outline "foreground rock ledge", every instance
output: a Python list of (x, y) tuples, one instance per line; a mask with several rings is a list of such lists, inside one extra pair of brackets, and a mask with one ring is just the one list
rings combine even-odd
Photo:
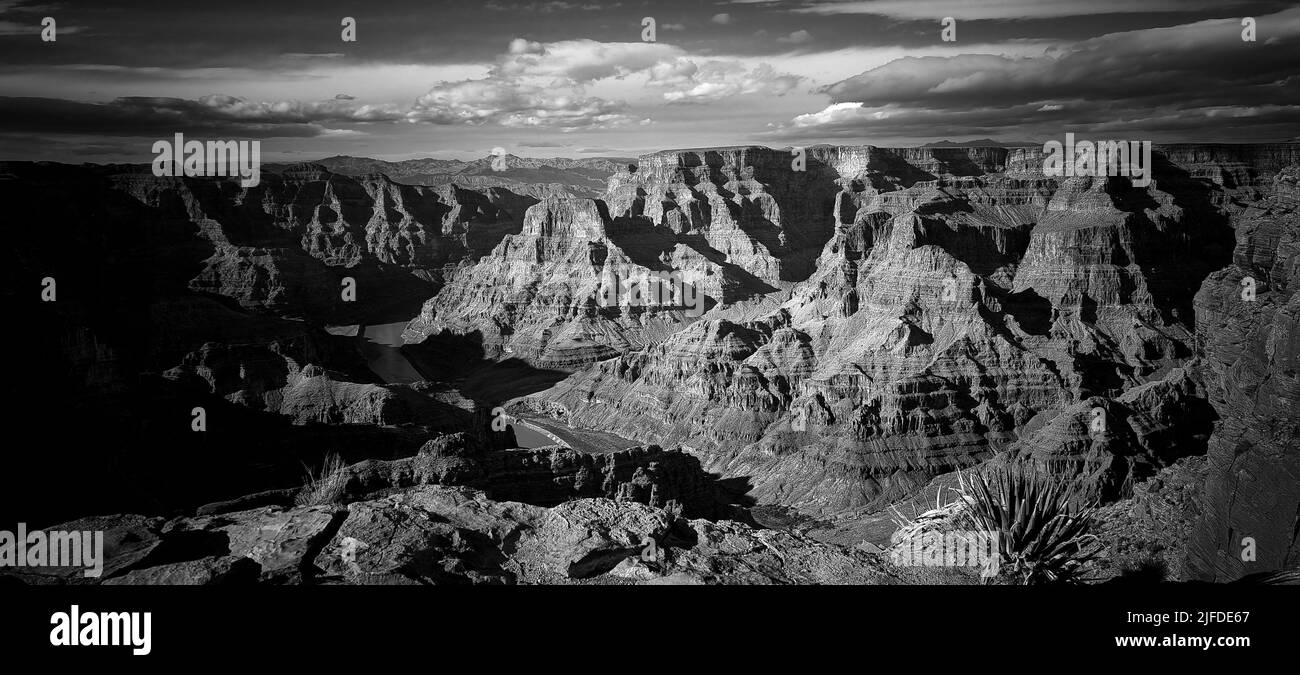
[(344, 506), (267, 507), (209, 516), (183, 517), (168, 521), (131, 515), (107, 516), (62, 524), (50, 530), (71, 530), (92, 526), (131, 536), (107, 537), (105, 575), (99, 579), (84, 579), (80, 569), (43, 570), (43, 574), (11, 573), (8, 580), (34, 584), (193, 585), (222, 584), (724, 584), (884, 584), (916, 582), (905, 569), (894, 568), (874, 553), (819, 542), (788, 532), (757, 529), (735, 521), (678, 518), (673, 512), (635, 502), (596, 498), (569, 501), (550, 508), (488, 499), (480, 490), (431, 484)]

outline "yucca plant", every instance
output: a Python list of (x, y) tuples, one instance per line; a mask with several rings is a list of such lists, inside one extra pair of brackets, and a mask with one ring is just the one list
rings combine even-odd
[(295, 496), (295, 503), (300, 506), (310, 506), (332, 504), (341, 502), (349, 477), (346, 464), (338, 453), (328, 453), (318, 473), (304, 466), (306, 473), (303, 487)]
[(999, 573), (1009, 575), (1025, 584), (1082, 582), (1082, 566), (1098, 554), (1097, 536), (1090, 534), (1095, 508), (1093, 504), (1079, 505), (1083, 500), (1082, 486), (1077, 481), (1056, 478), (1036, 469), (1019, 464), (1006, 464), (988, 477), (979, 474), (959, 475), (960, 489), (974, 528), (996, 537), (999, 554)]

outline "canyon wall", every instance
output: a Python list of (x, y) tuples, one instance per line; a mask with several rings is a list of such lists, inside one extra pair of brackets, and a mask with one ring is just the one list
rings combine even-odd
[(1208, 475), (1204, 498), (1204, 514), (1189, 545), (1190, 567), (1205, 579), (1230, 580), (1250, 573), (1300, 566), (1300, 292), (1300, 166), (1279, 173), (1264, 189), (1264, 198), (1247, 209), (1236, 223), (1236, 244), (1230, 265), (1208, 276), (1195, 297), (1198, 336), (1204, 348), (1209, 397), (1220, 417), (1208, 447)]
[[(209, 499), (301, 480), (303, 464), (317, 465), (324, 453), (361, 447), (373, 458), (413, 453), (432, 431), (463, 429), (469, 414), (405, 386), (382, 384), (367, 367), (356, 337), (330, 334), (329, 325), (405, 320), (464, 262), (490, 251), (505, 234), (519, 231), (525, 209), (535, 201), (496, 189), (480, 193), (450, 186), (427, 188), (399, 185), (379, 176), (351, 178), (305, 164), (264, 176), (259, 186), (242, 189), (235, 180), (154, 177), (146, 167), (0, 162), (0, 192), (13, 224), (3, 292), (17, 329), (6, 332), (5, 347), (15, 360), (5, 384), (13, 418), (47, 431), (43, 447), (15, 454), (14, 475), (60, 477), (34, 480), (4, 495), (6, 510), (34, 522), (99, 509), (164, 509), (195, 499)], [(207, 430), (192, 429), (194, 408), (202, 408)], [(344, 298), (343, 280), (356, 281), (356, 302)]]
[[(16, 412), (53, 430), (87, 471), (75, 484), (91, 491), (100, 472), (123, 477), (193, 441), (186, 426), (191, 405), (207, 405), (224, 433), (199, 444), (203, 453), (239, 458), (225, 473), (265, 463), (283, 468), (313, 455), (303, 449), (338, 432), (373, 449), (352, 459), (411, 456), (432, 432), (465, 429), (471, 414), (416, 386), (384, 384), (367, 371), (354, 337), (332, 334), (325, 327), (406, 320), (406, 351), (472, 369), (507, 360), (533, 393), (512, 405), (629, 439), (644, 447), (676, 448), (757, 501), (824, 515), (867, 512), (912, 494), (937, 476), (1005, 456), (1023, 456), (1063, 475), (1081, 475), (1101, 499), (1114, 499), (1182, 456), (1207, 454), (1202, 520), (1190, 545), (1189, 568), (1204, 578), (1225, 579), (1297, 562), (1297, 282), (1296, 145), (1157, 145), (1150, 186), (1138, 188), (1126, 177), (1045, 177), (1038, 148), (950, 148), (808, 147), (803, 152), (747, 147), (657, 152), (615, 170), (599, 198), (542, 190), (536, 198), (502, 189), (403, 185), (377, 174), (342, 175), (313, 164), (264, 173), (261, 186), (241, 189), (236, 181), (154, 177), (141, 168), (0, 163), (0, 194), (11, 207), (15, 263), (6, 268), (6, 299), (31, 335), (8, 337), (19, 359), (7, 386), (27, 402)], [(636, 493), (646, 502), (650, 460), (549, 452), (481, 458), (535, 502)], [(672, 272), (689, 281), (699, 304), (680, 291), (652, 304), (608, 297), (612, 282)], [(119, 440), (151, 448), (126, 464), (96, 456), (97, 429), (125, 428)], [(37, 475), (60, 462), (28, 452), (18, 466)], [(58, 303), (38, 299), (44, 277), (58, 279)], [(694, 473), (658, 476), (692, 495)], [(345, 276), (356, 282), (356, 303), (340, 295)], [(1258, 545), (1254, 562), (1239, 555), (1247, 536)], [(203, 460), (191, 456), (177, 471), (202, 471)], [(270, 452), (248, 445), (257, 438), (274, 438)], [(54, 411), (38, 401), (71, 401)]]
[[(608, 211), (672, 230), (680, 244), (698, 236), (776, 290), (722, 298), (702, 317), (667, 337), (596, 362), (525, 403), (579, 426), (604, 428), (641, 442), (692, 447), (710, 470), (752, 481), (756, 498), (823, 512), (878, 506), (908, 493), (938, 474), (978, 463), (1002, 451), (1029, 454), (1062, 472), (1086, 471), (1099, 493), (1114, 495), (1180, 455), (1203, 453), (1218, 406), (1210, 406), (1196, 333), (1200, 308), (1192, 302), (1203, 279), (1230, 261), (1238, 225), (1270, 197), (1273, 175), (1300, 160), (1296, 146), (1157, 146), (1151, 185), (1139, 189), (1124, 177), (1044, 177), (1039, 149), (959, 149), (807, 148), (807, 172), (791, 171), (789, 152), (745, 148), (653, 154), (609, 180)], [(792, 234), (770, 238), (743, 225), (780, 215), (781, 223), (815, 223), (822, 214), (823, 194), (830, 203), (828, 229), (804, 231), (805, 240), (824, 239), (814, 263), (804, 269), (788, 263)], [(738, 316), (731, 308), (774, 298), (767, 310)]]

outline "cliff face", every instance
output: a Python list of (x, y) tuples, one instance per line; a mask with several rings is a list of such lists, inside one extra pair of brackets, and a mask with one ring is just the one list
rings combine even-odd
[[(791, 172), (788, 152), (741, 150), (651, 154), (640, 161), (636, 172), (610, 178), (609, 211), (664, 224), (686, 242), (693, 233), (770, 284), (790, 273), (788, 248), (767, 246), (727, 209), (705, 208), (717, 199), (710, 186), (724, 185), (744, 212), (785, 224), (817, 221), (819, 198), (790, 201), (787, 196), (829, 184), (830, 225), (819, 255), (779, 309), (738, 320), (725, 314), (726, 304), (665, 339), (596, 364), (538, 395), (539, 404), (579, 426), (600, 427), (640, 441), (697, 448), (707, 468), (752, 481), (757, 498), (826, 512), (880, 504), (918, 487), (934, 475), (978, 462), (1032, 432), (1050, 434), (1037, 457), (1063, 471), (1089, 466), (1097, 490), (1112, 494), (1178, 456), (1204, 451), (1207, 408), (1199, 375), (1180, 372), (1196, 355), (1194, 295), (1204, 276), (1228, 262), (1235, 224), (1262, 199), (1272, 175), (1300, 157), (1294, 146), (1254, 147), (1157, 147), (1153, 183), (1138, 189), (1124, 178), (1043, 177), (1041, 152), (1031, 149), (951, 149), (809, 148), (809, 172)], [(1068, 411), (1088, 424), (1045, 424)], [(794, 241), (792, 234), (768, 230), (778, 243)], [(687, 188), (700, 206), (683, 209)]]
[(1292, 167), (1262, 187), (1264, 198), (1246, 209), (1236, 224), (1236, 244), (1230, 265), (1208, 276), (1195, 298), (1198, 337), (1203, 342), (1210, 400), (1220, 417), (1208, 447), (1208, 476), (1205, 488), (1205, 517), (1198, 522), (1189, 546), (1190, 566), (1206, 579), (1229, 580), (1250, 573), (1300, 565), (1300, 433), (1300, 292), (1300, 167)]
[(420, 315), (408, 325), (404, 340), (417, 345), (433, 334), (475, 335), (487, 356), (517, 356), (543, 367), (575, 368), (664, 339), (690, 321), (693, 310), (684, 293), (665, 294), (661, 302), (639, 304), (619, 296), (622, 282), (673, 269), (689, 278), (700, 311), (724, 294), (723, 289), (736, 282), (736, 275), (675, 238), (671, 232), (641, 219), (611, 218), (602, 201), (555, 196), (528, 208), (520, 234), (507, 236), (487, 257), (460, 270), (443, 291), (425, 303)]
[(611, 214), (647, 220), (670, 230), (689, 245), (707, 253), (720, 254), (726, 262), (740, 268), (772, 287), (782, 282), (806, 279), (814, 256), (830, 232), (830, 216), (838, 175), (814, 154), (806, 157), (802, 171), (792, 167), (793, 153), (757, 147), (655, 153), (640, 158), (634, 171), (621, 171), (610, 178), (606, 196)]
[[(451, 430), (463, 414), (401, 385), (383, 385), (370, 373), (353, 337), (330, 335), (323, 324), (408, 318), (425, 296), (439, 288), (445, 265), (486, 252), (508, 231), (517, 231), (530, 201), (501, 191), (475, 192), (450, 187), (433, 189), (396, 185), (380, 177), (356, 180), (308, 166), (264, 177), (257, 188), (241, 189), (236, 181), (155, 177), (138, 167), (98, 167), (16, 162), (0, 164), (0, 194), (16, 224), (4, 273), (5, 299), (22, 331), (10, 331), (5, 347), (15, 361), (8, 378), (15, 419), (49, 430), (52, 452), (24, 453), (13, 470), (28, 475), (66, 474), (68, 494), (5, 495), (33, 519), (90, 508), (161, 508), (192, 497), (175, 488), (178, 475), (199, 474), (187, 490), (195, 494), (223, 494), (284, 479), (297, 480), (304, 458), (316, 464), (324, 424), (336, 438), (365, 437), (377, 457), (420, 444), (392, 424)], [(341, 283), (346, 276), (356, 280), (356, 302), (344, 302)], [(206, 414), (206, 432), (191, 429), (191, 410), (198, 407)], [(41, 298), (46, 278), (54, 296)]]
[(72, 167), (26, 163), (5, 163), (4, 194), (17, 205), (20, 221), (28, 211), (51, 225), (22, 234), (15, 245), (20, 257), (17, 285), (26, 288), (47, 275), (61, 285), (57, 301), (31, 307), (34, 314), (55, 314), (67, 331), (53, 342), (70, 345), (58, 359), (88, 370), (79, 384), (99, 390), (124, 390), (137, 371), (157, 372), (189, 389), (302, 422), (394, 424), (428, 417), (418, 398), (404, 388), (378, 385), (358, 356), (353, 339), (327, 335), (322, 324), (403, 320), (464, 261), (479, 258), (521, 225), (523, 213), (534, 200), (494, 188), (481, 193), (448, 185), (432, 188), (395, 184), (380, 174), (351, 178), (314, 165), (295, 165), (278, 174), (266, 174), (258, 187), (241, 188), (236, 181), (157, 177), (138, 167)]
[[(475, 335), (488, 356), (517, 356), (537, 365), (571, 370), (663, 340), (709, 309), (725, 310), (736, 303), (764, 297), (809, 275), (817, 252), (830, 234), (830, 215), (837, 187), (835, 173), (819, 159), (809, 156), (805, 171), (791, 171), (792, 154), (760, 147), (651, 154), (611, 176), (603, 200), (551, 196), (528, 210), (522, 232), (503, 241), (490, 255), (460, 271), (459, 280), (427, 302), (404, 336), (408, 343), (421, 343), (434, 334)], [(677, 295), (665, 302), (601, 304), (600, 295), (623, 280), (676, 271), (686, 279), (699, 304)]]
[[(241, 188), (237, 183), (154, 177), (143, 173), (120, 173), (108, 176), (113, 189), (122, 191), (176, 226), (197, 228), (197, 236), (213, 247), (201, 271), (188, 283), (192, 290), (233, 298), (246, 308), (314, 318), (333, 323), (365, 322), (437, 290), (446, 269), (483, 255), (508, 233), (518, 231), (523, 212), (534, 200), (496, 188), (478, 192), (449, 185), (433, 188), (396, 184), (381, 174), (352, 177), (332, 173), (317, 165), (293, 165), (279, 174), (269, 174), (257, 187)], [(355, 300), (344, 299), (343, 279), (355, 280)]]

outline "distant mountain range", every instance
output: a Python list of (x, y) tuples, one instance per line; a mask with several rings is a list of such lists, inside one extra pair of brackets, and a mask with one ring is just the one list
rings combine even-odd
[[(579, 197), (600, 198), (604, 193), (610, 176), (638, 162), (636, 158), (603, 157), (581, 158), (529, 158), (506, 154), (504, 170), (493, 170), (494, 157), (490, 156), (469, 161), (426, 158), (392, 162), (378, 159), (340, 155), (316, 160), (310, 163), (321, 165), (333, 172), (351, 176), (383, 174), (399, 184), (437, 186), (450, 184), (477, 189), (503, 187), (516, 193), (541, 199), (551, 195), (568, 194)], [(1001, 142), (986, 138), (961, 142), (945, 140), (924, 144), (924, 148), (998, 147), (1022, 147), (1039, 145), (1026, 142)], [(268, 164), (269, 170), (276, 171), (288, 167), (288, 163)]]
[(956, 147), (1024, 147), (1041, 145), (1041, 143), (1021, 142), (1001, 142), (985, 138), (973, 140), (956, 142), (948, 140), (943, 140), (925, 144), (919, 147), (935, 148)]
[[(401, 184), (436, 186), (450, 184), (473, 188), (504, 187), (517, 193), (542, 198), (550, 194), (567, 193), (575, 196), (597, 198), (604, 192), (608, 177), (629, 164), (635, 164), (635, 159), (600, 157), (575, 159), (567, 158), (525, 158), (508, 154), (504, 156), (506, 169), (498, 171), (493, 169), (494, 156), (468, 161), (425, 158), (393, 162), (361, 157), (335, 156), (313, 161), (333, 172), (353, 176), (381, 173)], [(272, 171), (287, 165), (270, 165)]]

